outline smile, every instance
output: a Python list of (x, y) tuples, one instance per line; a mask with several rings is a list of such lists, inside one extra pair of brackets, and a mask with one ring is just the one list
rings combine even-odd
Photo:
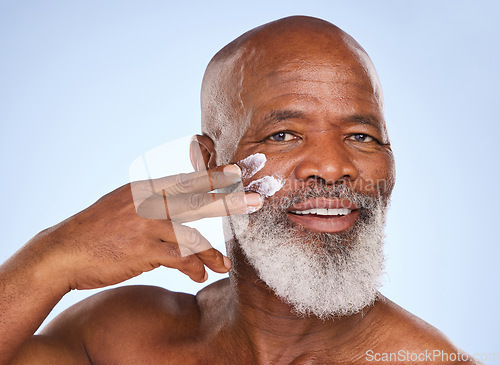
[(289, 213), (303, 215), (310, 214), (324, 216), (343, 216), (347, 215), (351, 213), (351, 209), (310, 209), (306, 210), (302, 210), (292, 211)]
[(336, 233), (344, 231), (352, 227), (355, 223), (359, 215), (359, 208), (354, 204), (348, 200), (316, 198), (295, 205), (290, 208), (287, 213), (289, 220), (293, 223), (303, 226), (305, 229), (317, 232)]

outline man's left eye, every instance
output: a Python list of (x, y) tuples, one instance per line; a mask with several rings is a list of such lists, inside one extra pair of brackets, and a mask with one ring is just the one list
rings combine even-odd
[(286, 142), (295, 139), (295, 136), (290, 133), (286, 132), (278, 132), (268, 137), (273, 141), (280, 142)]
[(370, 142), (375, 141), (375, 138), (367, 134), (355, 134), (351, 136), (355, 141), (360, 142)]

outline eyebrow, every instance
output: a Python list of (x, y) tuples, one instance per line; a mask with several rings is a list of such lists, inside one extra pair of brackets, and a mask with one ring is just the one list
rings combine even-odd
[(298, 118), (304, 118), (305, 116), (304, 112), (289, 110), (274, 110), (264, 118), (264, 122), (271, 124), (275, 124), (280, 122), (284, 120)]
[(378, 129), (382, 129), (382, 124), (380, 120), (376, 117), (373, 115), (367, 114), (369, 115), (353, 115), (346, 118), (345, 117), (345, 121), (353, 123), (368, 125)]
[[(262, 119), (268, 125), (272, 125), (280, 123), (282, 121), (289, 119), (302, 119), (306, 118), (306, 114), (300, 111), (294, 110), (282, 109), (284, 110), (274, 110)], [(358, 124), (367, 125), (372, 127), (380, 131), (383, 131), (383, 122), (373, 114), (355, 114), (342, 119), (346, 122), (354, 124)]]

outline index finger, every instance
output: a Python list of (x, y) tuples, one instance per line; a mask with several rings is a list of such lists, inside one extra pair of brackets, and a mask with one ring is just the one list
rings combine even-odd
[(149, 180), (153, 194), (172, 196), (189, 193), (196, 193), (207, 192), (229, 186), (241, 181), (241, 169), (236, 165), (228, 165), (224, 166), (220, 166), (210, 170), (186, 173)]

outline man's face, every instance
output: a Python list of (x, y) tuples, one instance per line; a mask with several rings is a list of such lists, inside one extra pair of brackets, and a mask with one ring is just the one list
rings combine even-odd
[(301, 314), (314, 314), (323, 318), (354, 313), (374, 301), (383, 265), (382, 243), (386, 209), (394, 180), (394, 163), (383, 118), (383, 108), (378, 80), (366, 55), (356, 49), (342, 47), (326, 50), (299, 41), (283, 48), (278, 57), (269, 57), (265, 51), (254, 52), (252, 61), (242, 65), (243, 73), (241, 83), (240, 103), (243, 111), (242, 118), (249, 126), (240, 141), (232, 161), (236, 162), (256, 153), (263, 153), (267, 159), (265, 166), (252, 177), (243, 181), (244, 185), (268, 175), (284, 180), (283, 188), (266, 200), (262, 210), (250, 215), (248, 228), (244, 219), (232, 217), (234, 233), (243, 251), (262, 279), (282, 298), (288, 302)]
[[(278, 60), (264, 55), (260, 57), (243, 77), (242, 84), (241, 103), (244, 107), (243, 119), (250, 121), (248, 129), (241, 139), (232, 161), (236, 162), (254, 153), (264, 153), (267, 159), (265, 167), (244, 184), (268, 175), (277, 176), (285, 180), (285, 186), (270, 200), (277, 199), (312, 183), (343, 184), (355, 191), (388, 200), (394, 183), (394, 161), (385, 126), (379, 84), (370, 62), (365, 54), (342, 48), (334, 52), (319, 53), (315, 48), (308, 52), (303, 49), (297, 51), (298, 57), (286, 56)], [(360, 210), (352, 209), (351, 213), (344, 217), (328, 218), (309, 215), (298, 215), (288, 211), (288, 220), (309, 230), (319, 232), (340, 232), (350, 228), (355, 222)], [(345, 208), (354, 208), (346, 201), (341, 201)], [(288, 54), (296, 54), (292, 48)]]

